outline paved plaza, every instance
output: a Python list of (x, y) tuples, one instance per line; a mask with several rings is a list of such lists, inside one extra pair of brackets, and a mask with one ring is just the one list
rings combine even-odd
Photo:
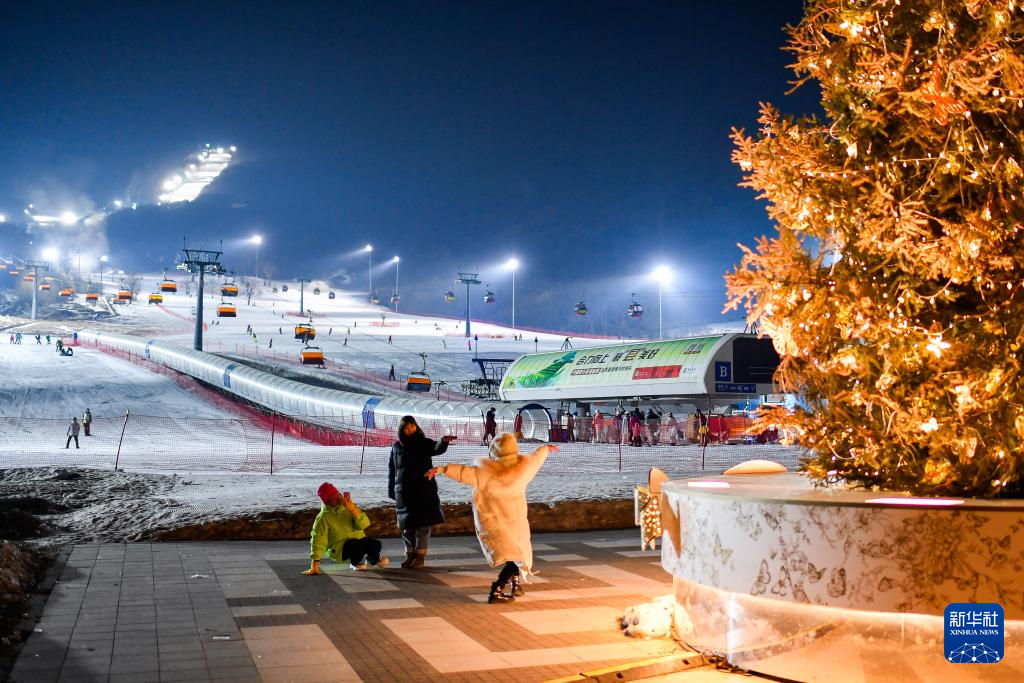
[[(671, 579), (659, 566), (657, 552), (639, 550), (639, 531), (535, 535), (536, 575), (525, 596), (510, 604), (487, 605), (485, 592), (496, 573), (485, 564), (475, 537), (434, 538), (426, 570), (410, 571), (399, 568), (400, 540), (385, 539), (385, 550), (394, 562), (388, 569), (357, 572), (325, 559), (326, 576), (304, 577), (299, 573), (309, 565), (307, 542), (220, 542), (78, 545), (71, 549), (39, 621), (12, 672), (13, 681), (100, 681), (141, 683), (171, 681), (300, 681), (543, 681), (622, 662), (644, 659), (680, 651), (672, 642), (629, 639), (621, 634), (617, 621), (625, 607), (671, 592)], [(703, 675), (680, 674), (680, 680), (705, 680)]]

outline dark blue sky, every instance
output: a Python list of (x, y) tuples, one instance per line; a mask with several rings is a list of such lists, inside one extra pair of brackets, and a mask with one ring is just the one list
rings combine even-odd
[[(109, 253), (131, 269), (156, 269), (174, 257), (183, 235), (212, 244), (261, 231), (267, 238), (261, 257), (275, 262), (277, 275), (321, 277), (348, 267), (365, 288), (365, 259), (345, 255), (371, 241), (379, 258), (402, 255), (402, 294), (406, 310), (458, 314), (441, 300), (457, 269), (483, 268), (499, 299), (493, 306), (474, 305), (483, 318), (508, 320), (510, 279), (493, 268), (512, 254), (523, 262), (517, 277), (517, 318), (522, 325), (651, 333), (656, 316), (629, 322), (622, 314), (633, 290), (654, 311), (657, 288), (647, 275), (656, 264), (668, 262), (679, 275), (665, 299), (666, 327), (716, 321), (724, 298), (722, 275), (739, 257), (735, 244), (770, 230), (763, 205), (737, 185), (741, 175), (730, 162), (730, 126), (753, 126), (759, 100), (769, 100), (794, 113), (815, 110), (817, 91), (809, 87), (788, 98), (783, 25), (799, 19), (801, 2), (761, 2), (716, 4), (683, 2), (427, 3), (20, 3), (3, 11), (4, 36), (0, 44), (0, 212), (14, 219), (32, 198), (89, 198), (101, 205), (118, 196), (153, 196), (163, 175), (206, 142), (239, 146), (238, 162), (192, 205), (141, 208), (108, 219)], [(594, 314), (583, 321), (572, 315), (572, 305), (583, 295)], [(250, 254), (236, 249), (227, 258), (228, 267), (246, 268)]]

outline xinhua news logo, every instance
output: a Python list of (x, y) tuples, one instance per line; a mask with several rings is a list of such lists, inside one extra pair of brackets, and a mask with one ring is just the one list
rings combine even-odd
[(994, 603), (951, 603), (945, 609), (945, 624), (944, 653), (947, 661), (954, 663), (996, 663), (1002, 660), (1004, 653), (1004, 611), (1000, 604)]

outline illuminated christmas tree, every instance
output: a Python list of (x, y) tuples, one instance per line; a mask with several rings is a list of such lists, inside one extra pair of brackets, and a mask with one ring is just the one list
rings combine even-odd
[(783, 360), (776, 377), (784, 389), (804, 395), (810, 410), (767, 418), (794, 429), (814, 454), (804, 465), (816, 481), (839, 477), (855, 484), (934, 494), (1021, 496), (1024, 470), (1024, 195), (1024, 12), (1013, 0), (808, 0), (803, 21), (788, 30), (798, 84), (820, 83), (825, 119), (784, 117), (770, 105), (763, 105), (756, 139), (734, 130), (734, 158), (746, 175), (742, 184), (759, 191), (778, 230), (776, 238), (759, 238), (755, 250), (745, 249), (741, 265), (727, 277), (731, 308), (746, 306), (748, 319), (771, 337)]

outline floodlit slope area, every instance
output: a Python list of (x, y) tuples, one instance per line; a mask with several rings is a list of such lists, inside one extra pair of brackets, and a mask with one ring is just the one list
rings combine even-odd
[(165, 376), (93, 349), (78, 347), (73, 357), (61, 357), (52, 345), (36, 344), (34, 337), (25, 334), (21, 345), (10, 345), (6, 337), (0, 345), (0, 417), (49, 418), (68, 418), (81, 415), (87, 406), (96, 418), (122, 416), (127, 409), (136, 414), (209, 418), (228, 417), (225, 413), (185, 391)]

